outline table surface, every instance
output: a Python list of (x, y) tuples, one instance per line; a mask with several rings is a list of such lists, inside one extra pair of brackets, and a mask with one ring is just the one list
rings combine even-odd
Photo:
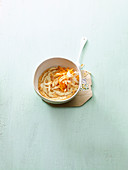
[[(127, 0), (118, 1), (114, 0), (81, 0), (77, 1), (71, 0), (56, 0), (52, 1), (32, 0), (1, 0), (0, 3), (0, 170), (124, 170), (128, 169), (128, 113), (127, 109), (128, 85), (128, 27), (128, 12), (127, 8), (128, 4)], [(92, 73), (93, 91), (93, 98), (81, 107), (73, 108), (54, 108), (43, 102), (35, 92), (33, 88), (33, 78), (35, 70), (39, 63), (51, 56), (64, 56), (75, 61), (77, 59), (80, 45), (80, 40), (82, 36), (88, 36), (88, 43), (81, 57), (81, 63), (86, 64), (85, 68)]]

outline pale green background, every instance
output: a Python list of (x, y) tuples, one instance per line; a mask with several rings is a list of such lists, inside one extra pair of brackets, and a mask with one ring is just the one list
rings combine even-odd
[[(128, 170), (128, 88), (128, 1), (126, 0), (68, 0), (12, 0), (1, 0), (0, 3), (0, 170)], [(60, 55), (68, 57), (75, 61), (78, 55), (80, 44), (80, 40), (83, 35), (87, 36), (89, 40), (82, 57), (81, 62), (86, 64), (86, 69), (92, 72), (93, 78), (93, 98), (80, 108), (55, 108), (51, 107), (45, 103), (38, 97), (33, 89), (33, 76), (36, 68), (41, 61), (51, 56)]]

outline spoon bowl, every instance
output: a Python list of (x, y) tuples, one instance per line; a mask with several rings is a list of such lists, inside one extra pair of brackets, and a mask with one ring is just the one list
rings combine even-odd
[[(74, 61), (68, 59), (65, 57), (60, 57), (62, 56), (56, 57), (58, 56), (49, 58), (48, 59), (43, 61), (37, 68), (35, 72), (34, 79), (34, 88), (36, 92), (42, 99), (48, 103), (57, 104), (61, 104), (66, 103), (73, 99), (76, 96), (80, 89), (81, 85), (81, 75), (79, 59), (80, 59), (81, 53), (87, 41), (87, 38), (83, 37), (81, 41), (81, 45), (79, 54), (78, 59), (76, 62), (72, 62)], [(40, 94), (38, 88), (38, 81), (41, 74), (46, 70), (51, 67), (56, 67), (54, 66), (59, 66), (67, 68), (67, 67), (72, 68), (78, 72), (79, 74), (79, 86), (77, 90), (74, 95), (67, 99), (63, 100), (56, 100), (48, 99)]]

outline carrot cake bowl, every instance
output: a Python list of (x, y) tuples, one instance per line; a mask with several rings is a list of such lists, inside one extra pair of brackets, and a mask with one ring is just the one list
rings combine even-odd
[(60, 104), (65, 103), (71, 100), (75, 97), (79, 90), (81, 86), (81, 72), (78, 65), (76, 64), (72, 61), (68, 59), (61, 57), (52, 57), (42, 62), (37, 68), (35, 72), (34, 79), (34, 88), (37, 93), (45, 102), (55, 104)]

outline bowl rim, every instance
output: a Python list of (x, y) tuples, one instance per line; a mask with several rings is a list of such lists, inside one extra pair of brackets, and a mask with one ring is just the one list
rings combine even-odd
[[(78, 64), (79, 63), (76, 63), (70, 59), (66, 57), (60, 56), (52, 56), (50, 57), (49, 57), (41, 62), (37, 67), (34, 73), (34, 77), (33, 81), (34, 87), (35, 92), (45, 101), (48, 103), (57, 104), (61, 104), (66, 103), (71, 100), (76, 96), (79, 91), (81, 87), (81, 80), (82, 82), (81, 77), (81, 73), (80, 68)], [(36, 74), (41, 65), (45, 62), (51, 59), (58, 59), (56, 58), (60, 59), (64, 59), (69, 61), (73, 63), (77, 68), (79, 72), (80, 77), (79, 82), (79, 86), (77, 90), (70, 98), (63, 100), (52, 100), (45, 97), (41, 95), (38, 91), (39, 90), (36, 90), (35, 82), (36, 76)]]

